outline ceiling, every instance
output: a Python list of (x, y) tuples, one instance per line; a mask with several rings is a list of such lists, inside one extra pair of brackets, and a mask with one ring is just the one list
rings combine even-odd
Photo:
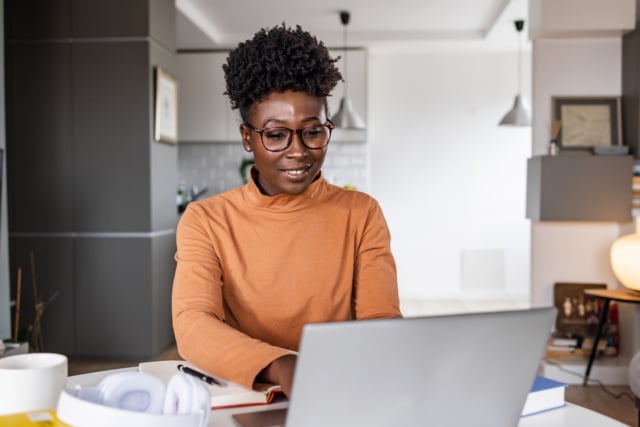
[(339, 17), (339, 11), (344, 10), (351, 12), (351, 20), (347, 27), (348, 45), (382, 49), (442, 47), (443, 43), (450, 47), (467, 47), (497, 49), (516, 49), (518, 41), (513, 22), (517, 19), (526, 19), (528, 12), (528, 0), (394, 0), (390, 2), (373, 2), (369, 0), (326, 0), (320, 1), (292, 0), (176, 0), (177, 16), (176, 26), (178, 49), (222, 49), (235, 46), (239, 42), (249, 39), (260, 28), (271, 27), (284, 23), (289, 26), (301, 25), (304, 29), (313, 33), (329, 47), (342, 47), (344, 29)]

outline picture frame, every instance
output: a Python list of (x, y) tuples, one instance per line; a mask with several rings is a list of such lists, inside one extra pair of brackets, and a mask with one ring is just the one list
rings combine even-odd
[(621, 96), (602, 96), (598, 97), (586, 96), (552, 96), (552, 122), (558, 121), (560, 125), (560, 131), (557, 142), (561, 150), (587, 150), (595, 147), (622, 146), (622, 123)]
[(177, 131), (178, 127), (178, 80), (160, 67), (155, 67), (154, 114), (154, 141), (176, 144), (178, 139)]
[(575, 335), (584, 338), (589, 337), (594, 335), (600, 314), (600, 302), (596, 297), (585, 295), (584, 289), (606, 289), (606, 284), (594, 283), (575, 283), (559, 282), (554, 284), (554, 305), (557, 310), (555, 329), (558, 333)]

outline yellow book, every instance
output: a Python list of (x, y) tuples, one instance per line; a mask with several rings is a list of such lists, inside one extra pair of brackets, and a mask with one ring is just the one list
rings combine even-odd
[(8, 415), (0, 415), (0, 426), (5, 427), (23, 427), (27, 426), (36, 427), (70, 427), (68, 424), (64, 423), (58, 419), (54, 410), (38, 410)]

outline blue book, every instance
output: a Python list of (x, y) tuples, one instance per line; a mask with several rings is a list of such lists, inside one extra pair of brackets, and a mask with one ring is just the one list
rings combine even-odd
[(526, 416), (554, 409), (565, 406), (565, 389), (567, 384), (541, 376), (536, 376), (534, 382), (525, 402), (522, 412), (522, 416)]

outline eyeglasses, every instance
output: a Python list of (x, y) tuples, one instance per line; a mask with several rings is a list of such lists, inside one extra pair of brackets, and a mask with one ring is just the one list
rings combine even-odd
[(332, 131), (336, 126), (328, 119), (327, 123), (310, 125), (299, 129), (292, 129), (284, 127), (256, 128), (247, 123), (244, 124), (251, 130), (260, 134), (262, 144), (266, 150), (273, 152), (279, 152), (287, 149), (291, 145), (293, 134), (297, 133), (303, 145), (309, 149), (320, 149), (326, 147), (329, 143)]

